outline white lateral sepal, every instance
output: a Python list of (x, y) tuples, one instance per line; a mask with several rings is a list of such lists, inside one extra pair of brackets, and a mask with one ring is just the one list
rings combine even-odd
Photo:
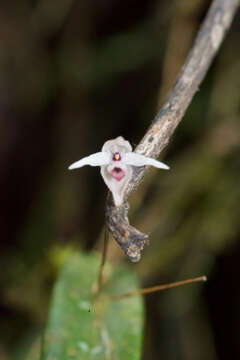
[(125, 164), (135, 166), (145, 166), (149, 165), (153, 166), (157, 168), (168, 170), (170, 168), (167, 165), (159, 161), (152, 158), (146, 157), (143, 155), (132, 152), (127, 152), (129, 153), (124, 154), (123, 161)]
[(98, 152), (86, 157), (85, 157), (78, 161), (70, 165), (68, 169), (71, 170), (82, 167), (86, 165), (94, 166), (98, 166), (107, 165), (110, 161), (110, 155), (106, 152)]

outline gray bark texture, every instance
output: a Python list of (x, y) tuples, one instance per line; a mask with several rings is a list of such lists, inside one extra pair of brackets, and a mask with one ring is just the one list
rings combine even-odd
[[(136, 148), (134, 152), (156, 159), (168, 143), (174, 131), (184, 115), (193, 97), (197, 91), (209, 68), (230, 26), (239, 5), (239, 0), (213, 0), (205, 19), (199, 31), (183, 67), (179, 74), (175, 84), (173, 88), (168, 95), (166, 101), (156, 116), (145, 135)], [(140, 232), (129, 224), (128, 215), (128, 207), (127, 198), (138, 185), (144, 176), (147, 167), (143, 167), (139, 168), (135, 167), (133, 176), (125, 192), (125, 203), (119, 207), (115, 207), (110, 193), (107, 199), (106, 212), (106, 222), (109, 230), (115, 239), (132, 262), (140, 261), (141, 251), (144, 247), (149, 242), (148, 235)]]

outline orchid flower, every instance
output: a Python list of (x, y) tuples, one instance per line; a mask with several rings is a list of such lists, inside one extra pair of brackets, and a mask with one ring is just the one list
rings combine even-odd
[(115, 139), (105, 142), (102, 148), (102, 151), (83, 158), (69, 166), (69, 170), (76, 169), (86, 165), (95, 166), (101, 166), (101, 174), (106, 184), (112, 193), (115, 205), (120, 206), (123, 202), (124, 192), (132, 176), (134, 166), (139, 167), (149, 165), (166, 170), (170, 168), (163, 163), (154, 159), (132, 152), (132, 147), (129, 142), (120, 136)]

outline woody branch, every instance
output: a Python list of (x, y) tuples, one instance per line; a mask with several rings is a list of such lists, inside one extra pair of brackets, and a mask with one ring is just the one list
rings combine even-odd
[[(239, 5), (239, 0), (213, 0), (205, 19), (198, 33), (193, 46), (189, 54), (172, 90), (170, 91), (164, 104), (156, 116), (145, 135), (136, 148), (134, 152), (153, 158), (157, 158), (168, 143), (175, 129), (182, 119), (193, 97), (197, 91), (209, 68), (230, 26)], [(148, 167), (143, 167), (139, 168), (135, 167), (133, 176), (125, 192), (125, 202), (122, 206), (116, 207), (113, 202), (111, 194), (107, 197), (106, 214), (106, 222), (109, 230), (131, 261), (135, 262), (140, 260), (141, 252), (148, 240), (148, 236), (131, 226), (128, 219), (128, 207), (127, 198), (138, 185), (142, 179)]]

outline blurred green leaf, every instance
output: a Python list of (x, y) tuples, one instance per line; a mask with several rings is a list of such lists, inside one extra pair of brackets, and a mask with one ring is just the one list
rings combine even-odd
[(108, 300), (106, 295), (118, 295), (133, 290), (137, 288), (137, 280), (134, 274), (125, 268), (117, 266), (112, 267), (108, 265), (105, 269), (105, 285), (101, 295), (96, 298), (94, 292), (99, 264), (99, 259), (94, 255), (75, 254), (69, 260), (62, 269), (55, 287), (46, 331), (44, 336), (41, 360), (94, 359), (94, 360), (113, 359), (135, 360), (140, 359), (143, 322), (143, 306), (141, 296), (115, 301)]

